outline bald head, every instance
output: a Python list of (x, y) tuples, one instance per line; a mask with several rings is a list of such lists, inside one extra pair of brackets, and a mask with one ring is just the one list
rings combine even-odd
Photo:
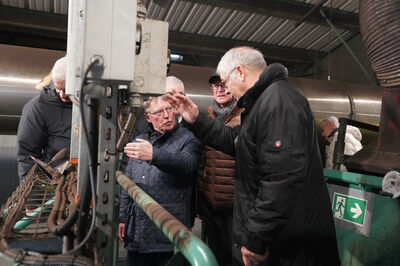
[(166, 79), (166, 88), (165, 92), (168, 93), (172, 92), (173, 88), (174, 89), (178, 92), (182, 94), (184, 94), (184, 85), (182, 81), (176, 77), (174, 76), (168, 76)]

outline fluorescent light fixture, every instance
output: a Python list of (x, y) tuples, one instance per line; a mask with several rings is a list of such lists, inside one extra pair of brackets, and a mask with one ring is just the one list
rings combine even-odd
[(9, 77), (1, 77), (0, 75), (0, 82), (13, 83), (19, 83), (32, 84), (36, 84), (40, 82), (40, 79), (21, 78)]
[(183, 56), (181, 55), (176, 54), (172, 54), (170, 55), (171, 61), (181, 61), (183, 60)]

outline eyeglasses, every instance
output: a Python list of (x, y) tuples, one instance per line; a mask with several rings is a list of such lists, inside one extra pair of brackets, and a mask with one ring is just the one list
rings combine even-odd
[(217, 91), (219, 88), (223, 88), (221, 89), (226, 90), (227, 88), (226, 84), (220, 83), (213, 83), (209, 85), (211, 86), (209, 87), (211, 87), (213, 91)]
[(63, 91), (65, 94), (65, 87), (63, 88), (59, 88), (54, 85), (54, 90), (55, 88), (56, 92)]
[(221, 85), (222, 86), (226, 88), (227, 88), (227, 85), (226, 85), (229, 80), (230, 76), (235, 72), (236, 68), (236, 67), (232, 69), (227, 76), (226, 79), (220, 81), (222, 82), (220, 83)]
[(148, 112), (148, 114), (151, 114), (157, 117), (162, 117), (166, 111), (168, 115), (169, 114), (173, 113), (174, 109), (175, 108), (171, 106), (167, 108), (156, 112), (150, 113), (152, 112)]

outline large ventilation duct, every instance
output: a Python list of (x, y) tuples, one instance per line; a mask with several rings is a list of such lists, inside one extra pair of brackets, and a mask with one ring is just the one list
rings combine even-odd
[(400, 170), (400, 150), (400, 1), (396, 0), (359, 0), (360, 8), (359, 17), (361, 34), (374, 71), (375, 72), (380, 84), (384, 89), (382, 97), (382, 103), (380, 125), (379, 139), (376, 144), (372, 144), (352, 157), (346, 164), (352, 168), (354, 168), (369, 172), (384, 174), (391, 170)]

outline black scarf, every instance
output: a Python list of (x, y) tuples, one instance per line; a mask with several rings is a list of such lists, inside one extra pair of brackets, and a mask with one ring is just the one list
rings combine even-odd
[(213, 111), (216, 116), (216, 121), (221, 122), (219, 123), (224, 123), (225, 120), (228, 115), (234, 107), (236, 102), (236, 100), (233, 100), (230, 102), (224, 107), (220, 107), (220, 106), (214, 99), (213, 104)]

